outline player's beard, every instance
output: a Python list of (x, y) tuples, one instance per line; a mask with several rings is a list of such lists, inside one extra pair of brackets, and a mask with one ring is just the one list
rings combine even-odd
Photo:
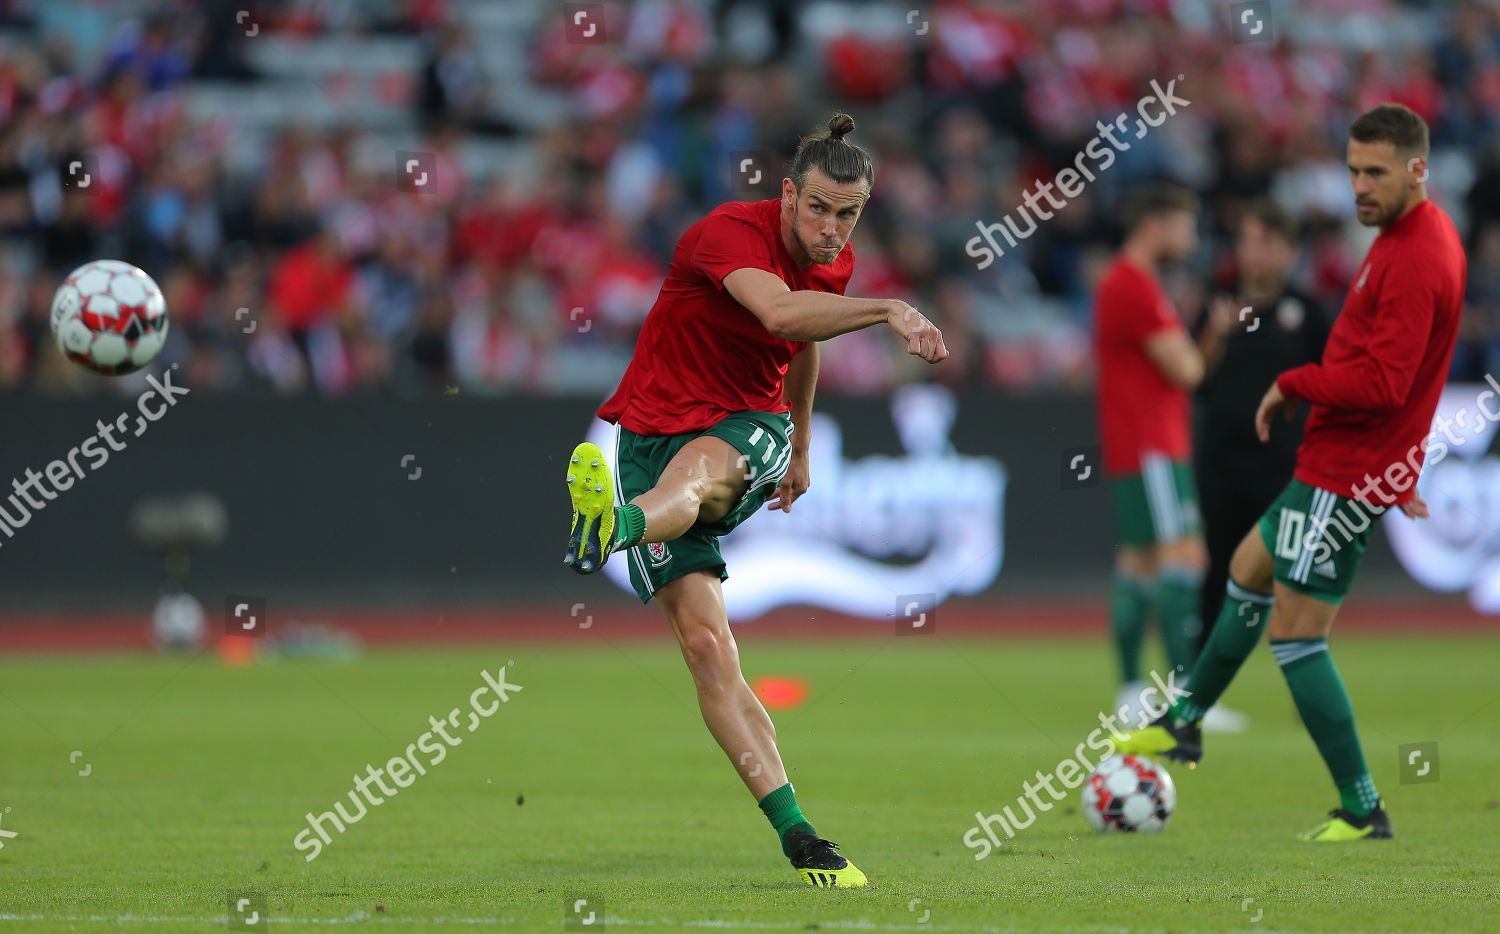
[(836, 261), (842, 250), (842, 246), (828, 255), (826, 259), (818, 258), (824, 254), (816, 253), (803, 238), (794, 225), (791, 233), (799, 246), (809, 258), (811, 262), (819, 264), (830, 264)]
[(1364, 226), (1384, 228), (1402, 215), (1408, 206), (1412, 189), (1408, 187), (1403, 192), (1400, 201), (1388, 208), (1376, 201), (1374, 205), (1376, 211), (1371, 220), (1365, 220), (1357, 214), (1357, 218)]

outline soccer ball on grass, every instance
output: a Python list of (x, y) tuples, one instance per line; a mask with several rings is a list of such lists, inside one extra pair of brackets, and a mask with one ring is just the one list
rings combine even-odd
[(1135, 755), (1114, 755), (1101, 760), (1083, 786), (1081, 792), (1084, 812), (1091, 826), (1098, 831), (1148, 832), (1162, 830), (1177, 803), (1173, 780), (1164, 768), (1145, 756)]

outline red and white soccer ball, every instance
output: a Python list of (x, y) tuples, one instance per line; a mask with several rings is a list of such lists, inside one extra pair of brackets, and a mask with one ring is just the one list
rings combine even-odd
[(117, 260), (96, 260), (79, 267), (63, 281), (54, 298), (51, 311), (51, 328), (60, 351), (73, 362), (102, 375), (121, 375), (136, 371), (151, 361), (161, 349), (168, 333), (168, 316), (164, 297), (156, 282), (139, 268)]
[(1102, 760), (1090, 775), (1081, 792), (1084, 812), (1091, 826), (1098, 831), (1151, 832), (1161, 830), (1171, 815), (1176, 803), (1175, 785), (1166, 770), (1147, 757), (1137, 755), (1115, 756)]

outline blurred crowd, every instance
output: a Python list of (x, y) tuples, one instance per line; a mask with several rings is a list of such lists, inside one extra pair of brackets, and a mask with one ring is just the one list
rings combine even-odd
[[(122, 258), (146, 269), (165, 289), (174, 327), (163, 360), (181, 364), (193, 389), (290, 393), (605, 392), (619, 378), (681, 230), (724, 199), (775, 196), (743, 188), (735, 167), (746, 154), (779, 160), (836, 108), (852, 113), (877, 166), (873, 197), (853, 240), (859, 260), (849, 294), (903, 296), (939, 322), (954, 357), (931, 371), (912, 362), (886, 332), (845, 334), (825, 348), (823, 389), (867, 394), (916, 377), (1023, 391), (1087, 386), (1092, 286), (1115, 244), (1120, 196), (1146, 180), (1173, 179), (1201, 193), (1203, 248), (1168, 284), (1188, 320), (1235, 278), (1231, 239), (1244, 205), (1268, 195), (1295, 213), (1303, 230), (1297, 284), (1337, 309), (1371, 233), (1355, 225), (1342, 151), (1348, 122), (1377, 101), (1401, 101), (1433, 127), (1432, 194), (1459, 222), (1470, 252), (1470, 296), (1454, 378), (1500, 372), (1500, 7), (1491, 4), (1407, 5), (1386, 0), (1306, 0), (1254, 41), (1236, 41), (1223, 3), (1186, 0), (946, 0), (923, 6), (808, 0), (642, 0), (584, 5), (602, 20), (590, 34), (554, 0), (505, 0), (509, 25), (481, 27), (482, 4), (448, 0), (114, 3), (89, 0), (0, 0), (0, 387), (78, 393), (99, 382), (71, 369), (49, 343), (51, 292), (71, 268), (94, 257)], [(1107, 123), (1170, 79), (1188, 105), (1138, 141), (1063, 210), (985, 270), (964, 249), (977, 227), (1010, 214), (1034, 180), (1053, 177)], [(324, 120), (293, 119), (247, 135), (248, 111), (201, 104), (278, 87), (252, 43), (357, 56), (362, 43), (412, 43), (417, 53), (407, 74), (334, 76), (317, 90), (333, 104)], [(349, 82), (369, 82), (400, 119), (378, 127), (338, 116)], [(398, 151), (417, 152), (431, 178), (419, 191), (399, 171)]]

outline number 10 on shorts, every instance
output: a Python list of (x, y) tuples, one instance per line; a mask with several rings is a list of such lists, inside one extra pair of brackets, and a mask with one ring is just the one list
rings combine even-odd
[(1283, 508), (1281, 510), (1276, 542), (1276, 556), (1288, 560), (1296, 560), (1300, 555), (1303, 543), (1306, 515), (1300, 511)]

